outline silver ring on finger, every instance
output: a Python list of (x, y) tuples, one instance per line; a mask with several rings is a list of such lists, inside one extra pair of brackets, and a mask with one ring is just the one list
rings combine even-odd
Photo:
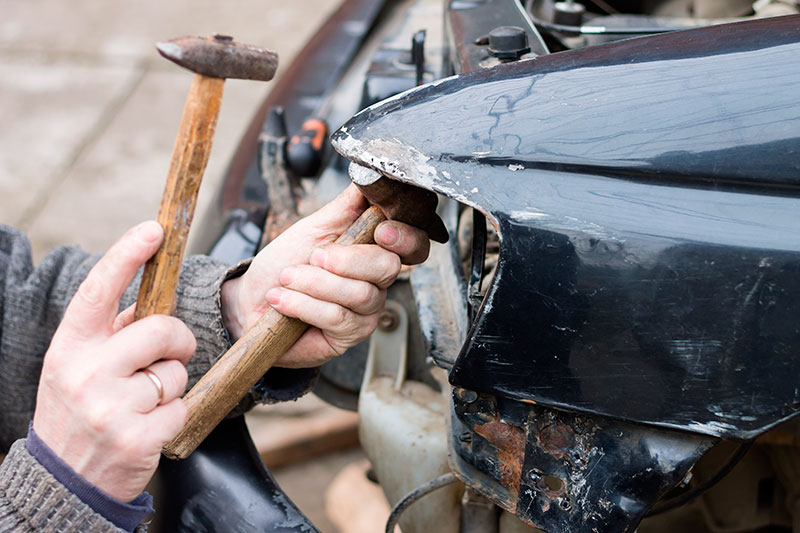
[(157, 399), (156, 405), (160, 405), (163, 399), (164, 390), (163, 385), (159, 377), (153, 371), (148, 368), (144, 368), (140, 370), (144, 374), (149, 378), (156, 388), (158, 398)]

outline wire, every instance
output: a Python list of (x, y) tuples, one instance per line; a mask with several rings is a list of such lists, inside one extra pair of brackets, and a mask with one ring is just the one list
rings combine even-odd
[(716, 484), (723, 478), (728, 475), (750, 449), (753, 444), (753, 440), (741, 445), (731, 456), (727, 463), (713, 476), (704, 482), (680, 496), (666, 502), (659, 506), (653, 508), (644, 516), (649, 517), (657, 515), (673, 509), (683, 505), (702, 494)]
[(604, 26), (593, 26), (589, 25), (575, 26), (552, 23), (536, 18), (531, 15), (531, 21), (538, 27), (546, 31), (564, 33), (583, 34), (622, 35), (639, 35), (664, 33), (688, 29), (690, 27), (643, 27), (611, 28)]
[[(599, 8), (605, 12), (610, 15), (616, 15), (622, 13), (603, 0), (589, 0)], [(529, 15), (533, 16), (533, 7), (536, 0), (526, 0), (525, 4), (525, 8)]]
[(438, 489), (448, 485), (454, 483), (458, 480), (454, 473), (450, 472), (434, 479), (426, 483), (411, 491), (394, 506), (387, 521), (385, 533), (393, 533), (401, 514), (411, 505), (428, 494)]

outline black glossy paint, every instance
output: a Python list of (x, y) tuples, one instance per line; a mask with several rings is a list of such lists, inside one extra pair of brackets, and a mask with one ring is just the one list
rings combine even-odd
[(499, 229), (502, 242), (500, 268), (450, 376), (454, 385), (546, 405), (731, 438), (747, 438), (794, 414), (800, 404), (800, 321), (800, 111), (800, 16), (790, 16), (637, 39), (510, 64), (425, 86), (361, 112), (334, 135), (334, 144), (343, 155), (399, 179), (429, 188), (484, 211)]
[(156, 503), (161, 530), (182, 533), (247, 533), (256, 531), (266, 533), (314, 533), (318, 531), (279, 487), (262, 463), (248, 432), (243, 417), (236, 417), (222, 422), (187, 459), (180, 461), (162, 460), (158, 473), (164, 486), (163, 495)]

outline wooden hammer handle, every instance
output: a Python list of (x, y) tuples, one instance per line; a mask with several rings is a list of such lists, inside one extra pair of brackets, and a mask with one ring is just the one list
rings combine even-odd
[(205, 76), (197, 74), (194, 79), (188, 95), (175, 144), (157, 219), (164, 230), (164, 241), (152, 258), (146, 263), (139, 292), (135, 316), (135, 320), (154, 314), (171, 314), (174, 310), (176, 299), (176, 289), (189, 230), (195, 208), (198, 191), (209, 156), (222, 96), (224, 79)]
[[(163, 454), (169, 458), (180, 459), (188, 457), (205, 438), (280, 357), (299, 339), (309, 326), (298, 319), (287, 317), (270, 308), (217, 362), (184, 397), (187, 408), (187, 420), (181, 432), (163, 448)], [(372, 244), (375, 228), (386, 218), (379, 208), (374, 206), (367, 209), (335, 242), (339, 244)]]

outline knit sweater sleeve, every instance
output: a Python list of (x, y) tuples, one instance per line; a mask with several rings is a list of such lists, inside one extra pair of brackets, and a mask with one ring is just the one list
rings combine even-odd
[[(88, 254), (76, 247), (58, 247), (49, 254), (33, 269), (29, 242), (18, 231), (11, 227), (0, 225), (0, 449), (7, 450), (14, 441), (25, 436), (34, 411), (36, 394), (44, 354), (70, 300), (80, 284), (100, 256)], [(193, 256), (184, 261), (179, 282), (176, 315), (188, 325), (197, 338), (197, 350), (187, 366), (189, 377), (188, 390), (231, 345), (223, 325), (220, 304), (220, 287), (225, 280), (240, 274), (247, 265), (232, 267), (204, 256)], [(309, 391), (317, 374), (312, 370), (295, 371), (276, 369), (244, 398), (233, 414), (241, 413), (256, 403), (267, 403), (295, 398)], [(136, 300), (140, 278), (139, 274), (122, 297), (120, 308), (124, 309)]]
[[(125, 529), (120, 529), (97, 513), (62, 485), (35, 459), (26, 451), (23, 439), (13, 444), (8, 455), (0, 467), (0, 533), (56, 532), (71, 533), (125, 533)], [(146, 526), (140, 526), (136, 531), (146, 532)]]
[[(25, 436), (35, 408), (36, 393), (44, 355), (69, 301), (99, 256), (88, 254), (75, 247), (60, 247), (49, 253), (34, 269), (28, 241), (15, 229), (0, 224), (0, 451), (8, 450), (14, 442)], [(67, 520), (58, 524), (74, 524), (73, 529), (57, 527), (43, 531), (120, 531), (81, 502), (73, 507), (73, 496), (25, 450), (23, 439), (14, 445), (0, 469), (0, 532), (43, 530), (26, 524), (38, 524), (47, 517)], [(176, 315), (188, 325), (197, 338), (197, 351), (187, 366), (190, 387), (200, 378), (229, 346), (220, 311), (220, 287), (225, 280), (242, 272), (206, 257), (198, 256), (187, 259), (184, 263), (179, 284)], [(254, 403), (290, 399), (310, 389), (314, 373), (280, 373), (281, 379), (271, 379), (268, 387), (256, 387), (241, 403), (236, 412), (241, 412)], [(121, 309), (135, 302), (140, 275), (122, 297)], [(31, 507), (31, 503), (51, 506), (48, 511)]]

